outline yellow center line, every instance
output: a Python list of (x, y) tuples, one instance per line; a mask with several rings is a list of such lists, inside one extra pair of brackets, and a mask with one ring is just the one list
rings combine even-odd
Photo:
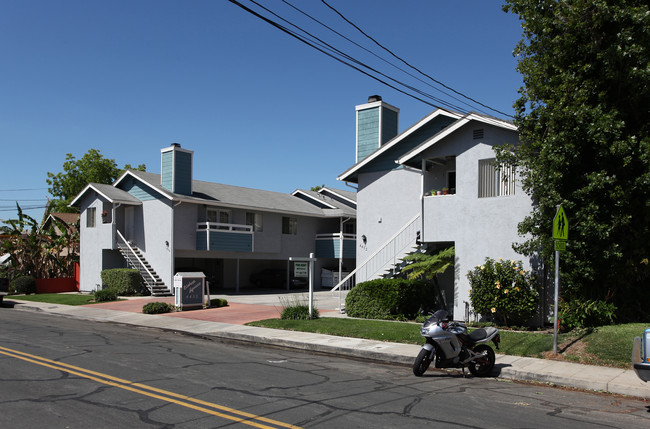
[[(273, 429), (279, 426), (294, 429), (300, 429), (300, 427), (267, 418), (213, 403), (193, 398), (172, 392), (104, 374), (72, 365), (0, 346), (0, 354), (59, 370), (101, 383), (172, 403), (199, 411), (263, 429)], [(235, 415), (230, 415), (192, 404), (199, 404), (230, 413)], [(268, 426), (257, 422), (268, 423), (275, 426)]]

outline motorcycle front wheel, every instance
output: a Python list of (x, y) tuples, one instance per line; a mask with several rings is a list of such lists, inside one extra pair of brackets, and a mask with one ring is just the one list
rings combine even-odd
[(473, 353), (482, 354), (485, 356), (478, 357), (473, 361), (469, 363), (468, 367), (471, 374), (478, 377), (483, 377), (488, 376), (491, 374), (495, 364), (495, 354), (492, 348), (486, 344), (482, 344), (477, 346), (473, 349)]
[(431, 352), (425, 349), (421, 349), (413, 365), (413, 371), (414, 375), (418, 376), (422, 376), (429, 366), (432, 360)]

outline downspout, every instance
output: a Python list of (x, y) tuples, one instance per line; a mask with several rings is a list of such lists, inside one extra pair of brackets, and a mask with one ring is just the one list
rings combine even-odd
[(355, 190), (356, 191), (358, 191), (358, 187), (354, 187), (353, 185), (349, 185), (351, 184), (347, 181), (344, 181), (345, 185)]
[(112, 236), (112, 248), (114, 251), (117, 247), (116, 238), (116, 232), (117, 228), (116, 221), (116, 210), (123, 204), (121, 203), (116, 203), (118, 204), (113, 204), (112, 209), (112, 215), (111, 224), (112, 232), (111, 230)]
[[(348, 218), (344, 220), (341, 216), (340, 221), (339, 247), (339, 268), (338, 272), (339, 274), (337, 283), (341, 282), (342, 278), (343, 252), (344, 247), (343, 230), (343, 224), (352, 218)], [(341, 297), (342, 297), (340, 287), (339, 290), (339, 309), (343, 308), (342, 307)]]
[(173, 294), (175, 293), (174, 282), (173, 284), (174, 270), (175, 257), (174, 248), (175, 250), (174, 242), (175, 216), (174, 209), (180, 205), (183, 202), (181, 201), (176, 202), (178, 203), (172, 204), (171, 217), (171, 221), (170, 223), (171, 227), (169, 245), (169, 250), (171, 254), (170, 263), (170, 267), (171, 267), (170, 271), (171, 275), (170, 282), (170, 288)]
[(424, 227), (425, 223), (424, 216), (424, 201), (425, 188), (424, 190), (425, 182), (426, 164), (426, 160), (423, 158), (421, 162), (421, 190), (420, 194), (421, 206), (420, 218), (421, 222), (420, 237), (420, 242), (424, 242)]

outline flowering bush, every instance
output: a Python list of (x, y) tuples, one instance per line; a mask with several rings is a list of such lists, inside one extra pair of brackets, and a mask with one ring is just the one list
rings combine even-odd
[(496, 321), (501, 322), (508, 326), (525, 324), (534, 315), (538, 301), (538, 292), (537, 279), (530, 271), (524, 270), (521, 261), (505, 261), (500, 259), (496, 261), (490, 258), (486, 258), (485, 264), (475, 268), (467, 274), (470, 284), (470, 300), (475, 311), (485, 316), (491, 317)]

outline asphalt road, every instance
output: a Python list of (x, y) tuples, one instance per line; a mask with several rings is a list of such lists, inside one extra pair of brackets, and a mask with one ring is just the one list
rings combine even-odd
[(413, 377), (410, 368), (375, 364), (293, 351), (226, 343), (151, 329), (135, 328), (0, 308), (0, 428), (113, 428), (168, 427), (191, 428), (242, 427), (280, 428), (284, 427), (345, 428), (389, 427), (484, 428), (629, 428), (650, 427), (650, 404), (634, 398), (625, 398), (463, 376), (457, 373), (430, 371), (421, 378)]

